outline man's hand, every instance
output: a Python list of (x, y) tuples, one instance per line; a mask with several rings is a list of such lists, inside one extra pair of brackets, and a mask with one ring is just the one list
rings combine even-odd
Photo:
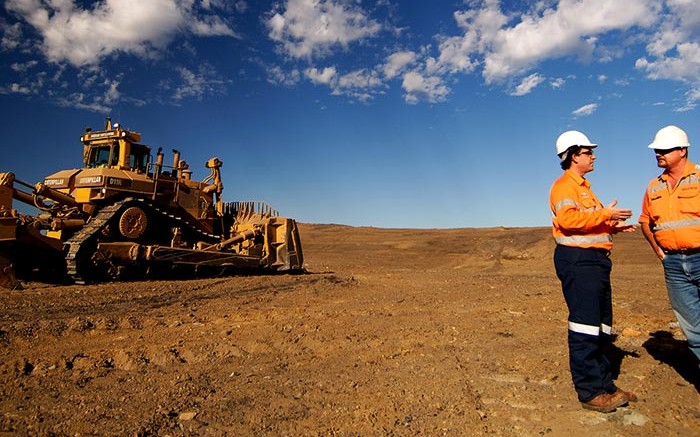
[(617, 200), (614, 200), (605, 208), (611, 212), (611, 220), (617, 220), (624, 221), (628, 219), (633, 215), (631, 209), (626, 209), (614, 208), (617, 204)]
[(664, 252), (660, 250), (659, 252), (656, 252), (656, 254), (660, 261), (663, 261), (665, 258), (665, 254)]
[(622, 232), (624, 233), (635, 232), (636, 230), (636, 226), (634, 225), (623, 223), (625, 222), (614, 221), (612, 225), (612, 233), (618, 233)]
[(655, 239), (654, 234), (649, 223), (644, 223), (641, 223), (642, 232), (645, 237), (650, 245), (653, 251), (659, 259), (659, 260), (663, 261), (665, 257), (665, 254), (663, 250), (658, 244)]

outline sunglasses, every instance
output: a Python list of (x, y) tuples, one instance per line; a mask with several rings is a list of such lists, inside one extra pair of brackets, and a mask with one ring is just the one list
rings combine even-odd
[(576, 154), (577, 156), (582, 155), (586, 155), (590, 156), (594, 155), (594, 152), (589, 150), (585, 150), (587, 151), (582, 151)]
[(655, 154), (664, 155), (665, 155), (674, 151), (682, 149), (679, 147), (675, 148), (669, 149), (653, 149)]

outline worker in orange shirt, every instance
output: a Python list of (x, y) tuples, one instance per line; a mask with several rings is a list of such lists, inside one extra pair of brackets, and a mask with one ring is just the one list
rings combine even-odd
[(668, 295), (672, 307), (681, 328), (686, 336), (690, 349), (700, 361), (700, 166), (688, 161), (688, 149), (690, 145), (687, 134), (681, 129), (675, 126), (666, 126), (658, 131), (653, 141), (648, 147), (654, 149), (657, 165), (664, 169), (663, 173), (649, 183), (643, 199), (642, 210), (639, 220), (643, 233), (655, 253), (663, 264)]
[(553, 216), (553, 235), (557, 244), (554, 253), (554, 263), (569, 312), (568, 323), (568, 340), (570, 369), (574, 386), (583, 408), (601, 412), (611, 412), (637, 398), (634, 394), (618, 388), (613, 382), (611, 365), (605, 354), (605, 348), (612, 343), (612, 309), (610, 276), (612, 265), (609, 255), (612, 248), (612, 233), (634, 231), (634, 226), (623, 223), (632, 215), (632, 210), (616, 208), (616, 200), (604, 207), (592, 191), (590, 183), (584, 176), (594, 169), (595, 156), (593, 150), (598, 145), (590, 142), (586, 135), (578, 131), (567, 131), (560, 135), (556, 142), (556, 150), (564, 172), (554, 183), (550, 192), (550, 205)]

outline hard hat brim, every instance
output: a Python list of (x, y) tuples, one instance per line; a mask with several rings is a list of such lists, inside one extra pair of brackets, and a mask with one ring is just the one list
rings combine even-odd
[(661, 150), (668, 150), (678, 148), (683, 148), (690, 147), (689, 143), (685, 145), (681, 146), (676, 146), (664, 145), (653, 143), (652, 143), (648, 145), (648, 148), (652, 149)]

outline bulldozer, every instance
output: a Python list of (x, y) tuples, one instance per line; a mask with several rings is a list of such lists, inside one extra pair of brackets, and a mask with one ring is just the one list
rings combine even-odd
[[(173, 149), (171, 165), (165, 165), (162, 147), (153, 156), (151, 147), (141, 143), (141, 134), (127, 129), (107, 118), (104, 129), (99, 131), (86, 128), (80, 139), (83, 151), (83, 167), (55, 172), (34, 185), (21, 181), (11, 172), (0, 173), (0, 286), (11, 289), (20, 288), (22, 281), (71, 282), (82, 284), (126, 279), (135, 280), (163, 275), (183, 277), (209, 276), (245, 272), (303, 272), (303, 256), (299, 231), (296, 220), (280, 216), (278, 211), (267, 203), (259, 201), (223, 202), (222, 163), (216, 156), (204, 163), (210, 174), (200, 182), (192, 179), (193, 172), (178, 150)], [(18, 201), (37, 210), (36, 214), (23, 213), (14, 208), (13, 201)]]

